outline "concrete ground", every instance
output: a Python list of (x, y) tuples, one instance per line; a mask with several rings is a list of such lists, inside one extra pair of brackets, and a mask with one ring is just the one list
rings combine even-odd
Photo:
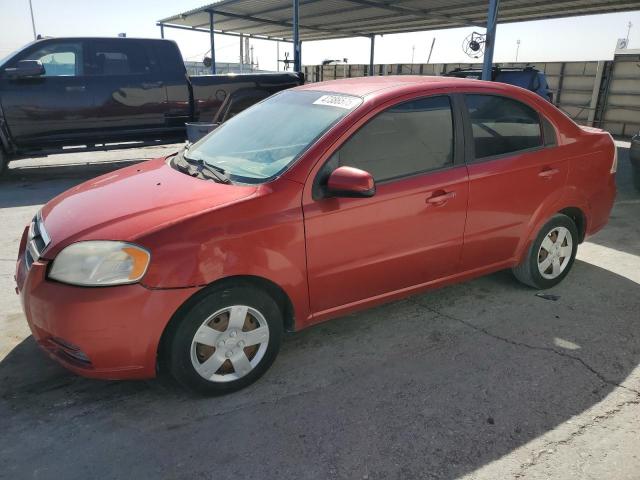
[[(503, 272), (342, 318), (288, 337), (274, 366), (260, 381), (243, 391), (220, 398), (197, 398), (165, 382), (106, 382), (83, 379), (63, 370), (41, 353), (30, 336), (13, 287), (14, 262), (22, 229), (42, 204), (64, 189), (129, 162), (168, 153), (172, 147), (71, 156), (15, 163), (8, 178), (0, 182), (0, 359), (0, 478), (77, 479), (201, 479), (517, 479), (640, 479), (640, 194), (631, 190), (627, 148), (620, 146), (619, 195), (609, 226), (580, 247), (574, 270), (562, 284), (548, 292), (559, 297), (556, 301), (541, 298)], [(127, 159), (119, 163), (95, 163), (112, 159)]]

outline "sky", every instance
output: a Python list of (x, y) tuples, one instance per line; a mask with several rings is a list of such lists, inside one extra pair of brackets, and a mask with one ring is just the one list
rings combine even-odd
[[(515, 61), (517, 39), (521, 41), (518, 58), (522, 62), (600, 60), (613, 59), (616, 40), (627, 36), (627, 23), (632, 22), (629, 48), (640, 48), (640, 11), (498, 25), (494, 59), (497, 63)], [(37, 33), (47, 36), (115, 36), (123, 31), (130, 37), (160, 37), (156, 20), (208, 4), (211, 0), (79, 0), (32, 0)], [(472, 61), (462, 52), (462, 41), (475, 28), (459, 28), (446, 30), (390, 35), (376, 38), (376, 63), (410, 63), (413, 57), (415, 63), (425, 63), (434, 36), (436, 40), (431, 63), (455, 63)], [(28, 0), (0, 0), (0, 59), (33, 39)], [(304, 42), (302, 64), (319, 64), (325, 59), (347, 58), (350, 63), (369, 63), (369, 40), (365, 38)], [(208, 34), (165, 29), (165, 37), (178, 41), (185, 60), (201, 60), (209, 48)], [(220, 62), (237, 62), (239, 57), (239, 38), (217, 35), (216, 40), (216, 59)], [(276, 69), (276, 43), (271, 41), (251, 40), (260, 69)], [(291, 52), (291, 45), (280, 43), (280, 55), (283, 59), (285, 51)]]

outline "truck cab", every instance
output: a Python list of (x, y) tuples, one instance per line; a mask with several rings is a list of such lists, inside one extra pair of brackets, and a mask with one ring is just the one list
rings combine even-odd
[(31, 43), (0, 62), (0, 172), (9, 159), (27, 155), (48, 155), (69, 146), (110, 148), (108, 144), (127, 142), (163, 142), (182, 141), (185, 137), (185, 121), (225, 121), (218, 112), (223, 103), (230, 104), (236, 91), (256, 90), (250, 102), (244, 94), (242, 102), (235, 102), (234, 113), (280, 90), (302, 84), (302, 78), (299, 74), (215, 75), (189, 78), (176, 42), (160, 39), (112, 38), (46, 38)]

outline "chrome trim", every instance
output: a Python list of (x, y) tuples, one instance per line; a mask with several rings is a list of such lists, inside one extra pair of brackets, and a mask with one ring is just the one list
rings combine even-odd
[(48, 233), (45, 228), (44, 221), (43, 222), (41, 211), (38, 211), (36, 218), (38, 225), (38, 230), (44, 242), (45, 247), (43, 249), (44, 252), (51, 242), (51, 239)]
[[(46, 230), (42, 217), (40, 210), (30, 223), (25, 251), (25, 264), (29, 270), (33, 262), (39, 260), (51, 242), (51, 238)], [(41, 249), (37, 246), (41, 244)]]

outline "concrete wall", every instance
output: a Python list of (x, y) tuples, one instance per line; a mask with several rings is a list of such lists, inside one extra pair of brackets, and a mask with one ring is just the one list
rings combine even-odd
[[(640, 131), (640, 52), (630, 51), (616, 55), (613, 61), (564, 62), (504, 63), (497, 65), (505, 67), (521, 67), (532, 65), (545, 73), (554, 96), (554, 103), (565, 111), (578, 123), (603, 128), (617, 136), (629, 137)], [(479, 67), (480, 64), (456, 64), (378, 64), (374, 66), (374, 75), (441, 75), (456, 68)], [(339, 78), (359, 77), (368, 75), (368, 65), (354, 64), (352, 65), (313, 65), (303, 67), (308, 82), (324, 81)]]

